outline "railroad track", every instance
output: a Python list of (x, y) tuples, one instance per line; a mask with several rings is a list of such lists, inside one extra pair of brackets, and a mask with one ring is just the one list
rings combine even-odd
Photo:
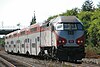
[(0, 53), (0, 61), (2, 64), (3, 65), (6, 67), (31, 67), (33, 66), (27, 63), (14, 58), (8, 57), (4, 55), (1, 55)]
[[(52, 60), (40, 60), (41, 59), (33, 58), (33, 57), (30, 58), (31, 57), (19, 56), (19, 55), (11, 55), (11, 54), (7, 54), (6, 52), (0, 52), (0, 58), (2, 58), (7, 61), (7, 62), (4, 61), (5, 63), (1, 63), (5, 65), (7, 65), (5, 63), (8, 63), (10, 66), (5, 66), (5, 67), (100, 67), (99, 65), (96, 65), (96, 64), (87, 64), (88, 63), (76, 64), (76, 63), (70, 63), (70, 62), (59, 62), (59, 61), (52, 61)], [(3, 66), (0, 66), (0, 67), (3, 67)], [(8, 59), (10, 59), (9, 61)], [(4, 57), (1, 57), (4, 56)], [(7, 58), (4, 58), (7, 57)], [(11, 66), (11, 65), (13, 65)], [(0, 59), (1, 60), (1, 59)], [(1, 61), (0, 61), (1, 62)], [(10, 63), (10, 64), (9, 64)], [(33, 66), (34, 65), (34, 66)]]

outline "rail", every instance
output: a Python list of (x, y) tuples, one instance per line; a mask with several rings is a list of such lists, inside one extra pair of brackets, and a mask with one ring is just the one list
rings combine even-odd
[(0, 59), (2, 60), (0, 60), (5, 66), (10, 67), (20, 67), (18, 66), (23, 67), (31, 67), (33, 66), (27, 63), (14, 58), (11, 58), (4, 55), (0, 55)]

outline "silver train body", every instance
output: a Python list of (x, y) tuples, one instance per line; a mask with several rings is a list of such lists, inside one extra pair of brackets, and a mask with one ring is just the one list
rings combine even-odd
[(58, 17), (53, 19), (49, 22), (46, 22), (41, 25), (39, 24), (34, 24), (29, 27), (16, 31), (13, 32), (6, 35), (5, 38), (5, 51), (9, 52), (7, 53), (12, 53), (25, 54), (29, 55), (44, 56), (55, 57), (62, 60), (80, 60), (85, 56), (84, 49), (84, 40), (85, 42), (84, 33), (83, 24), (74, 16), (60, 16)]

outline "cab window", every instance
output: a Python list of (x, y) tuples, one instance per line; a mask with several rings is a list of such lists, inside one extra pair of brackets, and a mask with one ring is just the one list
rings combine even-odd
[(82, 24), (77, 24), (78, 31), (79, 30), (83, 30), (83, 28)]
[(76, 24), (72, 24), (68, 23), (70, 24), (64, 24), (64, 30), (76, 30), (77, 28)]

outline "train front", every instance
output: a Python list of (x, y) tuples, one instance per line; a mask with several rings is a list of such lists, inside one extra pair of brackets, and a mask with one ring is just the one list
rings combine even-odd
[(84, 41), (85, 43), (84, 33), (83, 24), (74, 16), (61, 16), (55, 19), (54, 27), (56, 29), (54, 30), (56, 37), (57, 52), (57, 55), (56, 55), (59, 59), (64, 60), (69, 60), (67, 61), (74, 60), (75, 61), (80, 60), (85, 56)]

